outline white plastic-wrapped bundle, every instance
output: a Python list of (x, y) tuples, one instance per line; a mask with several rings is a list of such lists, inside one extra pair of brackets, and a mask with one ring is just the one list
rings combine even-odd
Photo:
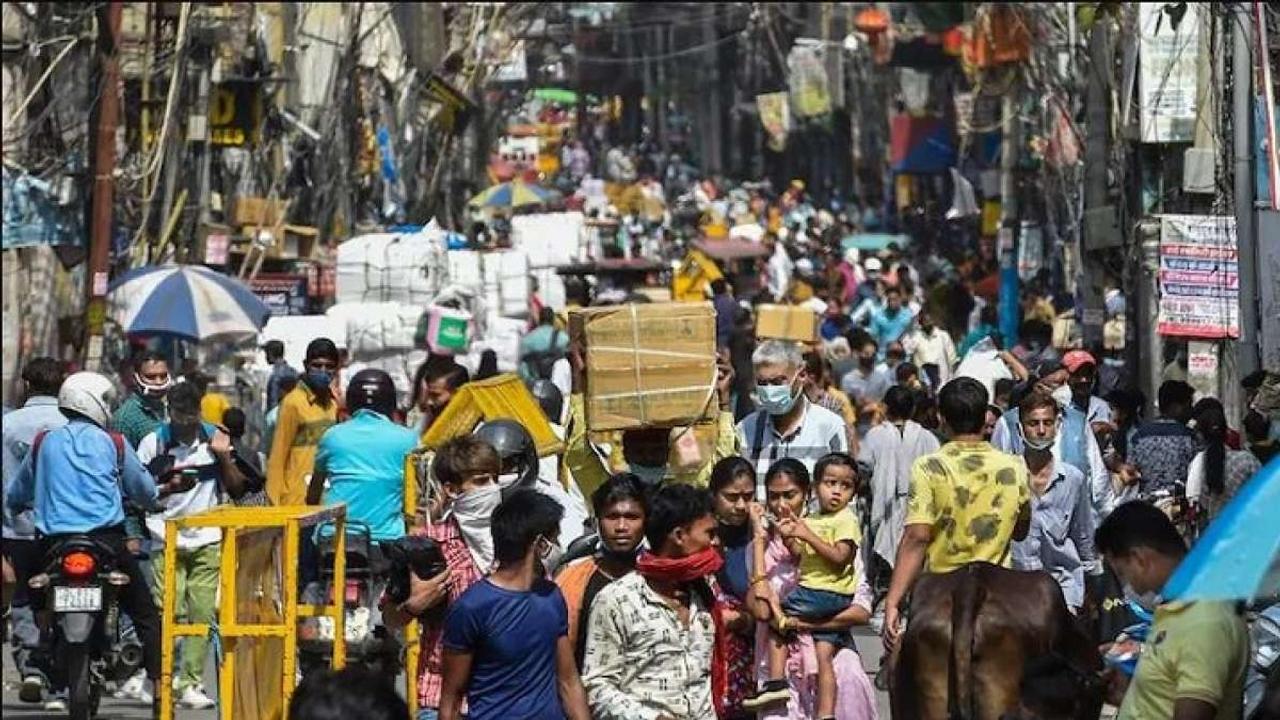
[(519, 250), (488, 251), (484, 252), (460, 250), (447, 252), (450, 284), (476, 288), (484, 298), (489, 320), (499, 317), (527, 318), (528, 306), (530, 265), (526, 254)]
[(445, 282), (447, 270), (445, 255), (445, 234), (434, 222), (416, 233), (380, 233), (358, 236), (338, 245), (336, 263), (336, 301), (341, 302), (396, 302), (424, 306)]
[(339, 302), (331, 307), (325, 314), (343, 326), (347, 346), (353, 357), (364, 356), (392, 351), (406, 351), (414, 349), (414, 336), (421, 310), (417, 306), (395, 302)]
[(511, 236), (513, 247), (524, 251), (528, 256), (529, 266), (534, 268), (559, 267), (572, 264), (581, 259), (582, 233), (585, 218), (581, 212), (562, 212), (519, 215), (511, 219)]

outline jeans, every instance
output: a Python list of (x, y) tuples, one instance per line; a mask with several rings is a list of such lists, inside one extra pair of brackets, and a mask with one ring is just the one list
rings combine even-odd
[[(118, 589), (116, 597), (122, 611), (130, 615), (142, 646), (147, 677), (154, 681), (160, 677), (160, 660), (161, 638), (160, 617), (137, 558), (127, 550), (125, 529), (121, 526), (92, 530), (84, 534), (90, 536), (109, 547), (115, 554), (114, 562), (117, 570), (129, 576), (129, 583)], [(67, 535), (41, 537), (39, 544), (41, 557), (60, 542), (66, 539)]]
[[(176, 592), (175, 615), (178, 622), (211, 624), (215, 618), (220, 573), (221, 543), (214, 543), (199, 548), (191, 549), (178, 548), (176, 566)], [(183, 637), (179, 650), (179, 662), (177, 674), (177, 686), (181, 688), (201, 685), (208, 642), (208, 636)], [(164, 552), (157, 552), (152, 555), (152, 592), (157, 609), (162, 609), (165, 574), (168, 570), (164, 564)]]
[(38, 541), (30, 539), (4, 539), (4, 553), (14, 570), (16, 582), (10, 604), (10, 617), (9, 621), (12, 637), (14, 663), (22, 677), (36, 676), (42, 678), (48, 686), (48, 675), (40, 656), (40, 633), (31, 604), (30, 590), (27, 584), (30, 577), (38, 572), (41, 560)]
[[(853, 596), (834, 592), (814, 589), (798, 586), (782, 600), (781, 607), (785, 615), (797, 617), (807, 621), (821, 621), (829, 619), (843, 611), (851, 605)], [(810, 633), (815, 641), (824, 641), (839, 647), (845, 645), (849, 637), (848, 631), (823, 631)]]

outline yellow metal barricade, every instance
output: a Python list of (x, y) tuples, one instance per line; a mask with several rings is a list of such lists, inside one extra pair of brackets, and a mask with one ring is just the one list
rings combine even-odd
[[(422, 524), (428, 511), (425, 507), (420, 518), (418, 506), (418, 496), (419, 480), (427, 464), (428, 451), (420, 449), (406, 456), (404, 468), (404, 514), (407, 527), (413, 528)], [(409, 718), (416, 718), (418, 711), (417, 679), (419, 664), (422, 660), (420, 656), (420, 623), (414, 618), (404, 628), (405, 650), (405, 697), (410, 710)]]
[(334, 588), (345, 587), (346, 571), (345, 504), (329, 506), (255, 507), (223, 506), (185, 518), (167, 521), (164, 557), (161, 678), (158, 689), (161, 720), (172, 720), (174, 643), (177, 638), (210, 635), (211, 624), (176, 622), (177, 588), (176, 571), (178, 530), (219, 527), (223, 532), (218, 609), (214, 630), (223, 650), (218, 669), (219, 720), (250, 718), (257, 720), (287, 720), (289, 702), (294, 692), (297, 656), (297, 630), (299, 618), (330, 617), (334, 625), (332, 668), (343, 667), (346, 653), (343, 594), (335, 591), (329, 605), (299, 605), (298, 586), (300, 532), (323, 522), (335, 523)]

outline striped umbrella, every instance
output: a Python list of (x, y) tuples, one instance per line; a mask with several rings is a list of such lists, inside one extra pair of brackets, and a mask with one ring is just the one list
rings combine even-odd
[(167, 265), (138, 268), (119, 277), (109, 289), (113, 315), (127, 334), (162, 335), (198, 342), (216, 338), (232, 340), (255, 335), (265, 324), (271, 313), (270, 309), (239, 280), (198, 265)]
[(548, 192), (537, 186), (529, 184), (519, 179), (498, 184), (488, 188), (471, 199), (468, 204), (471, 207), (506, 208), (513, 208), (547, 204), (549, 197)]

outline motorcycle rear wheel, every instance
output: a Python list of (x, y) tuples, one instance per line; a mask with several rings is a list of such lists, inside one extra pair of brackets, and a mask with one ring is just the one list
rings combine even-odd
[(63, 654), (68, 684), (68, 703), (70, 720), (90, 720), (96, 713), (98, 700), (90, 665), (90, 648), (86, 643), (67, 644), (63, 649)]

